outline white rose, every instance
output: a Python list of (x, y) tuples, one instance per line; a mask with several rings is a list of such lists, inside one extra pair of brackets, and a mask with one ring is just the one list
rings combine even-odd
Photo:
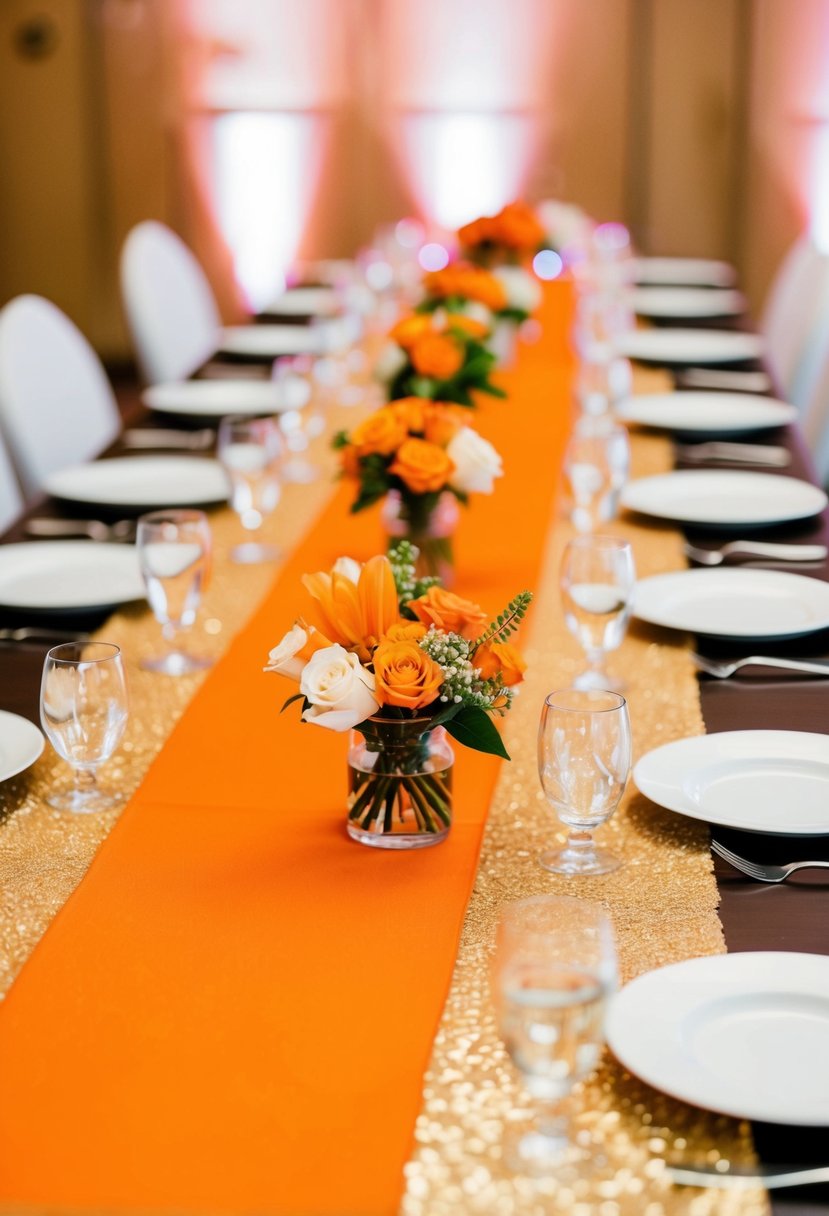
[(521, 267), (515, 266), (502, 266), (497, 268), (493, 272), (501, 283), (506, 293), (508, 307), (528, 313), (532, 313), (541, 303), (541, 289), (537, 280)]
[(462, 427), (447, 446), (447, 454), (455, 466), (451, 481), (452, 486), (463, 493), (492, 493), (495, 478), (501, 476), (503, 471), (501, 457), (490, 443), (469, 427)]
[(300, 683), (300, 690), (311, 704), (303, 713), (303, 719), (336, 731), (347, 731), (378, 711), (379, 703), (374, 694), (375, 676), (363, 667), (357, 657), (338, 643), (315, 652), (305, 666)]
[(375, 364), (373, 373), (376, 380), (386, 384), (391, 383), (407, 364), (407, 357), (401, 348), (396, 343), (388, 342), (381, 348)]
[(307, 643), (310, 632), (296, 623), (276, 647), (269, 652), (269, 662), (263, 670), (277, 672), (299, 682), (306, 662), (297, 657), (298, 653)]
[(362, 568), (362, 564), (349, 557), (340, 557), (334, 564), (331, 571), (332, 574), (339, 574), (347, 579), (356, 585), (358, 582)]
[(493, 316), (489, 308), (479, 301), (470, 301), (466, 303), (465, 311), (465, 315), (471, 319), (479, 322), (491, 330), (493, 326)]

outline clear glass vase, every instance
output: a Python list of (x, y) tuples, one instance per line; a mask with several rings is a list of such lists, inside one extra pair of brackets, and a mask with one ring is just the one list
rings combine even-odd
[(373, 718), (363, 724), (360, 731), (352, 732), (348, 755), (348, 813), (347, 830), (352, 839), (373, 847), (392, 849), (408, 849), (426, 847), (440, 843), (450, 831), (452, 812), (452, 773), (454, 754), (442, 726), (428, 730), (429, 719), (392, 720)]
[(454, 584), (454, 559), (453, 538), (460, 516), (458, 501), (452, 493), (420, 495), (403, 495), (394, 489), (386, 495), (381, 516), (383, 526), (389, 538), (389, 547), (399, 539), (406, 539), (418, 548), (419, 552), (416, 568), (417, 576), (437, 576), (445, 588)]

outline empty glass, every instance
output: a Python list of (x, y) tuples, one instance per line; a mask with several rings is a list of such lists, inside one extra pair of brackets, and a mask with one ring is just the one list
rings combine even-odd
[(569, 489), (571, 522), (577, 531), (585, 533), (591, 532), (616, 516), (620, 494), (628, 476), (630, 461), (630, 450), (626, 429), (605, 417), (584, 417), (579, 421), (565, 451), (563, 469)]
[(521, 1073), (526, 1090), (536, 1100), (537, 1115), (527, 1123), (511, 1123), (503, 1152), (508, 1165), (522, 1173), (537, 1174), (554, 1170), (561, 1181), (562, 1167), (577, 1166), (581, 1176), (587, 1152), (573, 1142), (565, 1102), (576, 1083), (596, 1069), (604, 1042), (603, 1024), (606, 1000), (616, 987), (617, 973), (613, 933), (608, 919), (600, 904), (573, 898), (542, 895), (503, 905), (497, 933), (492, 985), (500, 1032), (512, 1060)]
[(177, 633), (193, 625), (200, 600), (202, 586), (209, 572), (211, 549), (211, 533), (205, 512), (193, 509), (172, 509), (153, 512), (138, 518), (136, 546), (149, 602), (169, 649), (164, 654), (141, 660), (141, 668), (178, 676), (211, 666), (211, 659), (193, 655), (176, 645)]
[(85, 813), (107, 809), (121, 801), (122, 795), (99, 787), (96, 780), (96, 771), (99, 765), (109, 759), (121, 740), (127, 720), (128, 700), (125, 676), (120, 648), (114, 644), (99, 642), (72, 642), (53, 647), (45, 657), (41, 683), (40, 712), (43, 729), (58, 754), (72, 766), (74, 781), (72, 789), (56, 791), (46, 797), (49, 804), (62, 810)]
[(585, 651), (588, 663), (588, 669), (574, 680), (574, 688), (620, 688), (605, 671), (606, 653), (618, 648), (626, 633), (636, 575), (632, 550), (629, 543), (619, 538), (597, 535), (575, 537), (565, 548), (560, 569), (560, 585), (566, 625)]
[(631, 731), (626, 701), (620, 694), (603, 690), (579, 690), (570, 688), (548, 694), (542, 710), (538, 742), (538, 761), (541, 784), (547, 800), (570, 831), (564, 849), (545, 851), (539, 855), (540, 864), (551, 872), (574, 876), (589, 876), (609, 873), (622, 863), (615, 855), (595, 847), (591, 832), (614, 814), (625, 790), (631, 763)]
[(280, 396), (288, 408), (283, 409), (278, 419), (286, 454), (282, 464), (281, 476), (285, 483), (308, 484), (318, 479), (320, 469), (307, 457), (311, 441), (322, 433), (325, 427), (324, 417), (314, 398), (310, 382), (313, 361), (309, 357), (299, 356), (294, 358), (280, 359), (275, 362), (272, 373), (272, 378), (279, 388)]
[[(275, 509), (281, 496), (279, 467), (283, 450), (279, 420), (274, 417), (230, 416), (222, 420), (218, 431), (217, 455), (227, 474), (231, 485), (231, 503), (245, 529), (255, 533), (265, 520)], [(251, 540), (230, 549), (230, 560), (239, 563), (254, 563), (276, 560), (281, 552), (275, 545)]]

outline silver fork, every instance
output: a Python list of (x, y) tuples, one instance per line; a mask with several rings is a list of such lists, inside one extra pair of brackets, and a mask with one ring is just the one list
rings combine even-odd
[(691, 445), (675, 444), (675, 452), (678, 457), (688, 462), (714, 462), (743, 463), (781, 468), (789, 466), (792, 454), (785, 448), (780, 446), (746, 444), (722, 441), (710, 441)]
[(74, 631), (65, 631), (29, 626), (31, 627), (7, 628), (0, 629), (0, 642), (14, 642), (21, 643), (29, 640), (55, 642), (88, 641), (90, 635), (86, 633), (81, 633)]
[(24, 525), (25, 532), (31, 536), (52, 538), (85, 536), (94, 541), (104, 542), (111, 541), (128, 541), (134, 539), (136, 524), (132, 519), (121, 520), (111, 524), (95, 519), (68, 519), (44, 517), (29, 519)]
[(711, 840), (712, 851), (738, 870), (755, 880), (768, 883), (779, 883), (788, 878), (793, 872), (806, 868), (814, 868), (829, 869), (829, 861), (817, 860), (811, 860), (794, 862), (784, 865), (760, 864), (741, 857), (722, 845), (717, 840)]
[(767, 1189), (781, 1188), (829, 1182), (829, 1167), (824, 1166), (810, 1167), (787, 1166), (769, 1167), (732, 1167), (727, 1171), (717, 1169), (716, 1165), (695, 1165), (685, 1166), (668, 1163), (667, 1169), (673, 1181), (683, 1185), (739, 1189), (758, 1185)]
[(121, 438), (124, 446), (134, 449), (171, 448), (198, 451), (203, 451), (209, 448), (215, 440), (215, 432), (209, 428), (190, 431), (161, 428), (144, 427), (125, 431)]
[(728, 556), (739, 556), (750, 558), (762, 558), (779, 561), (814, 562), (823, 560), (829, 555), (829, 551), (825, 545), (787, 544), (740, 540), (736, 540), (723, 545), (720, 549), (707, 550), (685, 543), (684, 550), (686, 556), (701, 565), (714, 566), (722, 564)]
[(694, 653), (691, 657), (696, 666), (706, 674), (722, 679), (730, 677), (742, 668), (750, 665), (773, 668), (829, 677), (829, 662), (822, 662), (815, 660), (803, 660), (754, 655), (727, 662), (717, 662)]

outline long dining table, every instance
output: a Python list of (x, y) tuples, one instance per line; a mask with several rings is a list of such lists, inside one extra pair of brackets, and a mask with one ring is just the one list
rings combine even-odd
[[(312, 486), (291, 486), (265, 531), (283, 545), (283, 560), (271, 568), (232, 567), (225, 556), (240, 527), (229, 507), (210, 512), (217, 552), (195, 637), (217, 660), (210, 673), (177, 679), (139, 670), (138, 659), (158, 647), (158, 628), (144, 605), (126, 605), (98, 624), (96, 636), (120, 643), (127, 659), (133, 707), (126, 743), (101, 774), (127, 795), (122, 812), (88, 818), (56, 814), (43, 799), (63, 770), (49, 750), (28, 772), (3, 783), (0, 857), (4, 878), (0, 915), (0, 1076), (0, 1211), (429, 1214), (471, 1212), (758, 1213), (770, 1210), (762, 1188), (728, 1191), (674, 1187), (663, 1168), (666, 1151), (737, 1164), (825, 1161), (826, 1130), (749, 1124), (686, 1105), (639, 1082), (609, 1057), (578, 1095), (577, 1125), (604, 1161), (602, 1172), (576, 1186), (511, 1177), (499, 1155), (502, 1127), (527, 1102), (498, 1037), (487, 990), (487, 968), (497, 910), (504, 900), (547, 891), (601, 900), (614, 918), (623, 980), (674, 961), (735, 950), (829, 951), (826, 883), (811, 873), (775, 888), (753, 883), (710, 856), (708, 827), (661, 810), (630, 787), (618, 816), (598, 832), (626, 862), (617, 873), (598, 879), (555, 879), (536, 865), (535, 852), (562, 832), (538, 789), (534, 733), (543, 694), (569, 683), (583, 661), (561, 618), (556, 570), (570, 530), (559, 495), (562, 454), (573, 420), (572, 292), (564, 281), (545, 290), (538, 339), (520, 344), (516, 367), (501, 374), (507, 400), (482, 403), (476, 425), (504, 455), (505, 475), (491, 497), (474, 500), (456, 536), (457, 590), (495, 613), (524, 586), (537, 593), (523, 640), (529, 675), (504, 729), (512, 763), (463, 752), (457, 757), (455, 823), (446, 844), (404, 855), (366, 849), (345, 836), (345, 740), (279, 712), (290, 686), (262, 671), (269, 650), (308, 606), (299, 579), (346, 554), (363, 561), (384, 546), (377, 512), (349, 515), (350, 486), (335, 483), (330, 455), (317, 446), (325, 475)], [(729, 681), (697, 679), (687, 636), (634, 623), (610, 668), (628, 684), (636, 753), (690, 734), (756, 726), (829, 732), (827, 680), (752, 675)], [(0, 643), (0, 707), (38, 721), (38, 685), (45, 644)], [(685, 568), (681, 535), (674, 527), (623, 515), (609, 529), (632, 540), (640, 576)], [(634, 477), (667, 471), (675, 464), (672, 446), (662, 434), (631, 434)], [(738, 852), (788, 858), (801, 844), (717, 829)], [(791, 1215), (829, 1211), (829, 1187), (775, 1197), (771, 1210)], [(793, 474), (810, 477), (808, 459), (795, 428), (766, 437), (790, 448)], [(640, 367), (635, 384), (641, 392), (669, 387), (667, 373)], [(825, 655), (829, 639), (817, 634), (779, 650)], [(825, 515), (788, 533), (803, 540), (829, 536)], [(36, 508), (58, 514), (66, 507), (52, 501)], [(829, 840), (808, 841), (829, 856)], [(355, 415), (335, 410), (334, 426)], [(5, 539), (23, 539), (23, 521)]]

